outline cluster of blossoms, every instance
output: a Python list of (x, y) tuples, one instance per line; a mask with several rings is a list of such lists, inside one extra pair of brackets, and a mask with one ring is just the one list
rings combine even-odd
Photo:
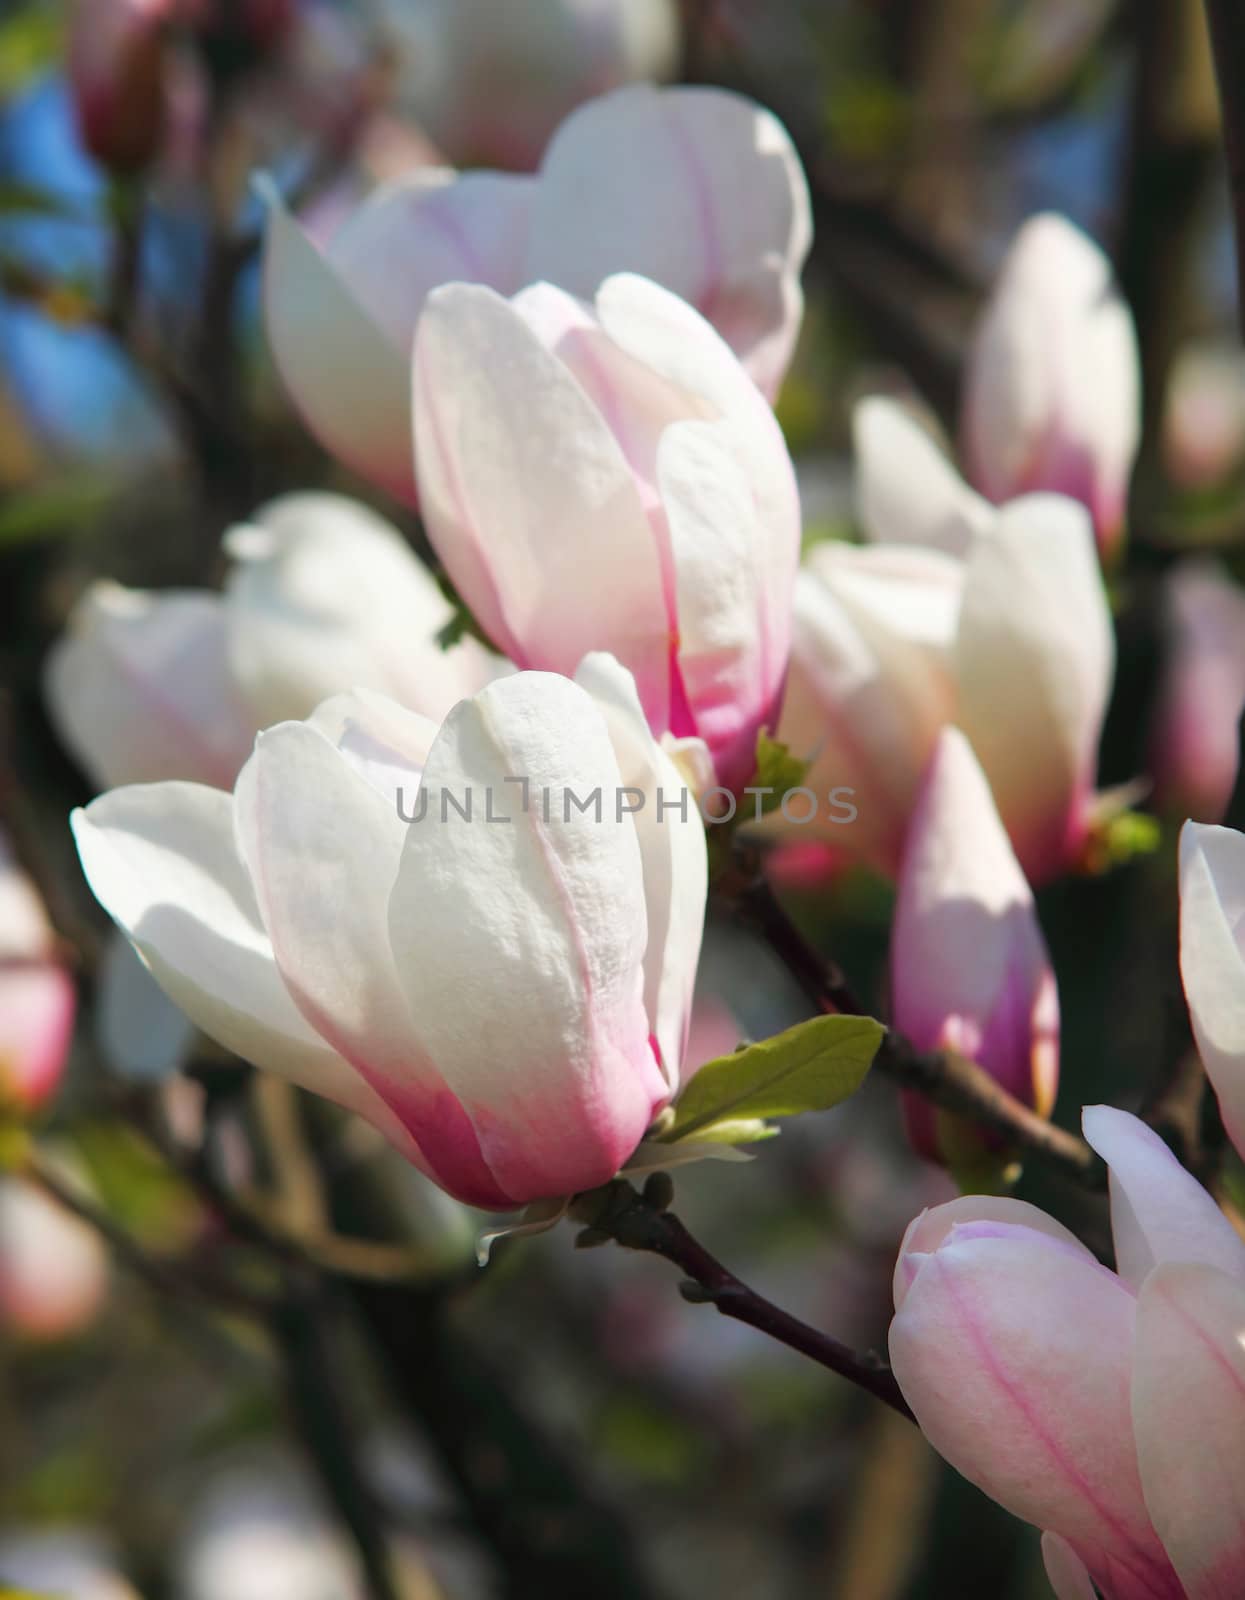
[[(587, 103), (560, 127), (531, 176), (424, 169), (383, 187), (322, 246), (273, 199), (263, 268), (267, 338), (295, 406), (334, 456), (421, 516), (432, 551), (481, 634), (441, 647), (456, 612), (394, 527), (357, 503), (323, 493), (287, 497), (225, 535), (231, 566), (222, 594), (89, 590), (48, 667), (49, 702), (68, 746), (107, 792), (73, 819), (90, 884), (165, 994), (200, 1028), (238, 1055), (361, 1114), (434, 1183), (465, 1203), (502, 1212), (600, 1187), (616, 1175), (689, 1081), (688, 1034), (710, 873), (701, 801), (749, 793), (765, 734), (809, 763), (808, 790), (852, 797), (826, 836), (898, 883), (890, 962), (894, 1020), (916, 1047), (968, 1056), (1026, 1105), (1049, 1116), (1058, 1077), (1059, 1000), (1031, 889), (1080, 865), (1098, 824), (1097, 749), (1114, 670), (1114, 639), (1100, 565), (1117, 552), (1139, 429), (1136, 341), (1101, 252), (1061, 218), (1035, 218), (1016, 239), (975, 337), (963, 410), (964, 480), (912, 410), (879, 396), (856, 415), (862, 546), (826, 542), (801, 559), (796, 475), (771, 406), (794, 350), (811, 227), (805, 180), (785, 130), (769, 113), (723, 90), (635, 87)], [(1231, 1443), (1245, 1432), (1245, 1249), (1215, 1204), (1135, 1118), (1096, 1107), (1085, 1134), (1111, 1165), (1118, 1274), (1032, 1207), (967, 1197), (914, 1222), (897, 1265), (892, 1361), (907, 1400), (936, 1447), (999, 1500), (1047, 1530), (1047, 1564), (1061, 1595), (1229, 1597), (1245, 1587), (1244, 1480)], [(1233, 1138), (1245, 1148), (1245, 839), (1195, 827), (1185, 836), (1183, 963), (1199, 1044)], [(510, 806), (502, 817), (414, 802), (419, 796), (503, 793), (517, 780), (539, 793), (661, 795), (663, 806)], [(947, 1120), (912, 1100), (908, 1120), (918, 1149), (941, 1156)]]

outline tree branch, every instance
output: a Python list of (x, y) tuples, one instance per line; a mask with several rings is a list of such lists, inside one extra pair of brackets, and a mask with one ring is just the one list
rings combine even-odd
[(695, 1239), (676, 1215), (666, 1209), (673, 1190), (665, 1174), (654, 1174), (640, 1194), (625, 1179), (618, 1179), (604, 1188), (575, 1199), (570, 1215), (588, 1225), (580, 1243), (591, 1245), (611, 1239), (626, 1248), (659, 1255), (682, 1269), (690, 1281), (681, 1286), (684, 1297), (692, 1303), (710, 1303), (723, 1315), (745, 1323), (853, 1383), (910, 1420), (914, 1420), (889, 1367), (880, 1359), (859, 1353), (788, 1314), (743, 1283)]
[(1235, 0), (1205, 0), (1219, 92), (1223, 138), (1232, 203), (1237, 252), (1238, 280), (1238, 313), (1245, 317), (1245, 17)]
[[(1022, 1151), (1033, 1154), (1086, 1188), (1099, 1189), (1105, 1187), (1105, 1169), (1090, 1147), (1080, 1138), (1050, 1123), (1003, 1088), (989, 1073), (972, 1061), (950, 1052), (920, 1052), (901, 1034), (888, 1027), (873, 1066), (903, 1088), (917, 1092), (937, 1106), (970, 1119)], [(862, 1016), (871, 1014), (855, 995), (839, 965), (820, 955), (797, 929), (752, 858), (743, 855), (744, 870), (724, 888), (734, 908), (766, 942), (819, 1012)]]

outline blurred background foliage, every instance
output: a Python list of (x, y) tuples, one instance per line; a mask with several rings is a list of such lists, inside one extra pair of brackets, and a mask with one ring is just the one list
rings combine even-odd
[[(318, 450), (286, 408), (264, 351), (256, 297), (259, 209), (247, 177), (263, 166), (325, 219), (372, 180), (428, 152), (393, 1), (317, 0), (311, 59), (200, 59), (207, 113), (193, 148), (168, 150), (146, 181), (109, 178), (79, 145), (63, 72), (66, 18), (56, 5), (6, 0), (0, 16), (0, 809), (76, 957), (86, 1007), (67, 1087), (41, 1130), (139, 1257), (114, 1259), (110, 1289), (91, 1325), (66, 1340), (31, 1341), (0, 1325), (0, 1576), (22, 1584), (34, 1555), (123, 1574), (147, 1600), (332, 1600), (368, 1591), (308, 1460), (336, 1447), (361, 1473), (369, 1517), (395, 1530), (403, 1594), (825, 1597), (829, 1600), (1025, 1599), (1045, 1594), (1034, 1536), (941, 1466), (914, 1429), (792, 1354), (681, 1300), (666, 1264), (608, 1249), (575, 1255), (569, 1229), (504, 1247), (475, 1283), (472, 1222), (331, 1113), (258, 1092), (246, 1071), (204, 1059), (158, 1090), (119, 1083), (100, 1066), (90, 1023), (92, 966), (104, 927), (77, 870), (64, 818), (90, 791), (49, 730), (39, 692), (42, 658), (85, 582), (101, 574), (150, 587), (215, 581), (221, 530), (281, 489), (329, 484), (380, 503)], [(919, 393), (951, 438), (967, 329), (1015, 226), (1035, 209), (1062, 210), (1106, 243), (1140, 324), (1147, 425), (1124, 560), (1112, 578), (1121, 663), (1103, 754), (1106, 784), (1142, 774), (1164, 638), (1160, 580), (1183, 554), (1211, 550), (1245, 580), (1245, 369), (1236, 351), (1232, 252), (1212, 77), (1199, 4), (1186, 0), (685, 0), (676, 75), (743, 89), (785, 119), (807, 163), (817, 216), (803, 342), (779, 410), (802, 476), (808, 540), (853, 536), (849, 412), (862, 392)], [(713, 1250), (782, 1305), (861, 1348), (884, 1345), (894, 1249), (910, 1216), (951, 1192), (948, 1178), (908, 1155), (887, 1086), (873, 1085), (848, 1106), (790, 1129), (749, 1167), (696, 1169), (679, 1180), (680, 1209)], [(1061, 1122), (1090, 1100), (1169, 1108), (1172, 1128), (1189, 1132), (1188, 1038), (1175, 961), (1174, 832), (1160, 850), (1100, 876), (1063, 881), (1040, 898), (1064, 1009)], [(882, 1009), (890, 889), (852, 872), (780, 885), (802, 924)], [(737, 930), (713, 928), (704, 979), (734, 1032), (760, 1038), (802, 1014), (788, 979)], [(403, 1254), (397, 1282), (356, 1258), (330, 1271), (293, 1249), (277, 1262), (219, 1198), (240, 1180), (288, 1222), (311, 1215), (325, 1240), (387, 1239)], [(282, 1285), (303, 1316), (265, 1328), (213, 1295), (223, 1262), (232, 1284)], [(1033, 1170), (1018, 1190), (1102, 1238), (1101, 1205)], [(72, 1595), (125, 1593), (65, 1577)], [(158, 1263), (189, 1262), (168, 1293)]]

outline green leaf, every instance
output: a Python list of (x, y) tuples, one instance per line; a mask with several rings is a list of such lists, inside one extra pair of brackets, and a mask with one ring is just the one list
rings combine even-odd
[(762, 816), (778, 808), (785, 794), (803, 784), (809, 771), (809, 763), (793, 755), (788, 746), (784, 743), (771, 739), (764, 728), (758, 732), (756, 751), (756, 773), (751, 786), (772, 791), (759, 798)]
[(836, 1015), (814, 1018), (773, 1037), (706, 1064), (695, 1075), (676, 1104), (674, 1123), (662, 1137), (668, 1142), (688, 1137), (714, 1138), (708, 1130), (723, 1124), (748, 1122), (829, 1109), (851, 1095), (862, 1083), (884, 1035), (883, 1026), (872, 1019)]

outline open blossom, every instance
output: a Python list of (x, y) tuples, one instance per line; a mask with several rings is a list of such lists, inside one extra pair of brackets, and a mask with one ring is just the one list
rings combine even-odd
[(381, 187), (330, 239), (323, 253), (274, 199), (269, 218), (264, 265), (264, 317), (271, 349), (293, 402), (325, 446), (352, 468), (410, 503), (417, 497), (411, 446), (411, 350), (420, 313), (430, 290), (455, 280), (485, 284), (506, 296), (543, 280), (587, 301), (611, 272), (645, 274), (690, 302), (717, 328), (767, 395), (775, 394), (792, 354), (803, 310), (799, 274), (811, 240), (810, 206), (802, 170), (786, 132), (772, 115), (742, 97), (717, 89), (636, 87), (589, 102), (562, 124), (536, 176), (421, 169)]
[(384, 0), (384, 13), (392, 29), (400, 56), (400, 96), (404, 105), (453, 161), (524, 170), (535, 166), (557, 124), (580, 103), (627, 83), (671, 77), (677, 64), (679, 33), (676, 0), (510, 0), (502, 7), (489, 0), (428, 0), (415, 7), (406, 0)]
[[(526, 672), (496, 681), (436, 724), (376, 695), (350, 694), (325, 703), (307, 723), (285, 723), (260, 736), (232, 794), (183, 782), (117, 789), (74, 816), (87, 879), (170, 996), (224, 1046), (368, 1117), (423, 1172), (462, 1201), (499, 1210), (592, 1187), (613, 1177), (678, 1087), (703, 921), (707, 860), (701, 821), (673, 764), (649, 734), (628, 675), (609, 657), (590, 657), (575, 681)], [(641, 811), (623, 798), (636, 789), (649, 798)]]
[(56, 956), (54, 934), (38, 892), (14, 858), (7, 840), (0, 834), (0, 1108), (30, 1112), (47, 1103), (59, 1084), (71, 1043), (76, 1007), (75, 985)]
[(1245, 1592), (1245, 1461), (1240, 1448), (1245, 1426), (1245, 1245), (1214, 1202), (1149, 1128), (1127, 1113), (1100, 1105), (1084, 1112), (1084, 1135), (1109, 1165), (1117, 1272), (1110, 1272), (1069, 1232), (1040, 1210), (1015, 1200), (967, 1196), (924, 1213), (908, 1228), (896, 1268), (890, 1356), (901, 1389), (929, 1440), (960, 1472), (1015, 1514), (1043, 1529), (1047, 1572), (1061, 1600), (1088, 1600), (1091, 1577), (1105, 1600), (1228, 1600)]
[(1129, 479), (1140, 440), (1140, 376), (1136, 334), (1128, 308), (1113, 283), (1109, 260), (1097, 245), (1064, 217), (1043, 213), (1026, 221), (1012, 244), (988, 306), (978, 326), (968, 366), (962, 418), (964, 450), (971, 481), (997, 503), (1034, 490), (1048, 490), (1076, 497), (1090, 509), (1101, 551), (1112, 553), (1122, 535)]
[(720, 336), (686, 303), (646, 279), (623, 275), (605, 280), (591, 309), (547, 283), (535, 285), (508, 301), (484, 286), (453, 284), (433, 292), (420, 322), (414, 361), (417, 455), (427, 532), (454, 584), (489, 638), (518, 665), (572, 673), (585, 652), (607, 648), (631, 671), (653, 732), (704, 738), (721, 784), (737, 788), (752, 775), (758, 729), (775, 725), (787, 664), (791, 600), (800, 536), (799, 504), (791, 462), (773, 414)]
[(225, 536), (225, 549), (234, 561), (223, 591), (135, 591), (100, 582), (86, 592), (49, 659), (45, 689), (52, 718), (69, 748), (101, 786), (184, 778), (229, 788), (259, 729), (279, 720), (305, 717), (328, 696), (353, 687), (382, 691), (415, 711), (440, 719), (457, 700), (485, 684), (501, 665), (470, 638), (444, 651), (436, 637), (453, 613), (431, 576), (389, 524), (360, 503), (323, 492), (278, 498)]
[(1245, 593), (1220, 565), (1207, 561), (1180, 563), (1165, 580), (1167, 634), (1166, 657), (1150, 739), (1150, 766), (1155, 782), (1156, 802), (1166, 813), (1210, 823), (1221, 820), (1236, 783), (1238, 766), (1238, 727), (1245, 704)]
[(1187, 822), (1180, 839), (1180, 961), (1184, 988), (1199, 1054), (1217, 1096), (1224, 1125), (1237, 1148), (1245, 1152), (1245, 835), (1224, 827)]
[[(1048, 1117), (1053, 1107), (1058, 1078), (1059, 1011), (1054, 975), (1029, 888), (996, 813), (988, 785), (965, 737), (955, 728), (945, 728), (938, 739), (912, 817), (900, 871), (891, 947), (891, 988), (894, 1023), (920, 1050), (951, 1050), (976, 1061), (1022, 1102)], [(938, 1113), (923, 1096), (905, 1094), (905, 1115), (913, 1142), (921, 1153), (937, 1159), (942, 1153)]]
[(1060, 495), (1023, 496), (992, 515), (990, 530), (971, 541), (962, 559), (938, 549), (888, 543), (861, 548), (831, 542), (814, 547), (797, 584), (790, 675), (779, 736), (798, 754), (815, 758), (809, 784), (819, 793), (838, 785), (855, 789), (856, 819), (849, 824), (823, 824), (828, 842), (859, 853), (884, 872), (895, 873), (918, 788), (942, 727), (952, 721), (964, 732), (989, 782), (995, 803), (1025, 873), (1033, 883), (1053, 877), (1074, 860), (1088, 833), (1099, 737), (1114, 668), (1114, 639), (1089, 523), (1083, 508)]

